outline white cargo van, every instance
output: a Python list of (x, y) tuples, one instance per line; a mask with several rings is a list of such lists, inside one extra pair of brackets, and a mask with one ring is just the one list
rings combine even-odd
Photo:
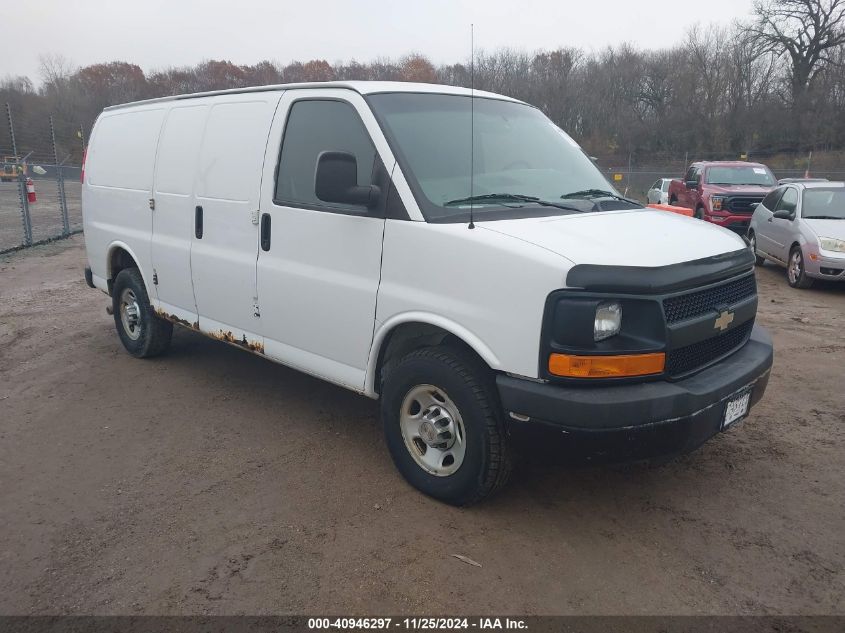
[(487, 496), (507, 480), (513, 439), (544, 429), (554, 437), (583, 438), (600, 452), (617, 445), (623, 459), (687, 452), (743, 417), (765, 391), (772, 359), (771, 338), (754, 323), (757, 303), (752, 254), (740, 237), (719, 227), (645, 208), (617, 194), (579, 146), (536, 108), (504, 96), (444, 86), (404, 83), (337, 82), (265, 87), (172, 97), (106, 108), (93, 130), (84, 171), (83, 205), (89, 284), (110, 294), (118, 335), (129, 353), (144, 358), (167, 350), (174, 322), (379, 400), (386, 441), (399, 471), (419, 490), (450, 503), (468, 504)]

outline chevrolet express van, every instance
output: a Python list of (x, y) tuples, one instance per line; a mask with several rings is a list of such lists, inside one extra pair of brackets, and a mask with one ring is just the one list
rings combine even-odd
[(337, 82), (251, 88), (164, 98), (107, 108), (94, 126), (84, 171), (83, 202), (88, 284), (109, 294), (118, 335), (129, 354), (146, 358), (166, 351), (175, 323), (379, 400), (386, 443), (399, 472), (417, 489), (449, 503), (467, 505), (490, 495), (508, 479), (514, 438), (526, 429), (544, 429), (558, 436), (587, 438), (600, 446), (621, 442), (635, 459), (686, 452), (743, 418), (764, 393), (772, 360), (771, 338), (755, 322), (757, 302), (753, 254), (740, 237), (716, 226), (641, 206), (617, 194), (577, 144), (534, 106), (500, 95), (426, 83)]

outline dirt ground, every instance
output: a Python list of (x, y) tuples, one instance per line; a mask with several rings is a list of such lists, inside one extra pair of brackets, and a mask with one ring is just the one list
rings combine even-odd
[[(140, 362), (123, 352), (106, 309), (107, 296), (84, 285), (82, 238), (77, 237), (0, 258), (0, 614), (445, 614), (845, 614), (845, 316), (845, 285), (798, 292), (789, 288), (781, 270), (768, 265), (758, 271), (761, 321), (775, 336), (776, 359), (767, 395), (748, 419), (691, 454), (661, 467), (636, 466), (576, 468), (550, 463), (521, 462), (504, 493), (471, 509), (453, 509), (415, 493), (394, 470), (381, 437), (374, 402), (183, 329), (177, 330), (168, 356)], [(480, 569), (450, 555), (461, 554), (481, 563)]]

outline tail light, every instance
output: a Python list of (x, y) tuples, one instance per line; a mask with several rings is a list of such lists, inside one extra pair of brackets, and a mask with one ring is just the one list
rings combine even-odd
[(81, 169), (80, 182), (84, 184), (85, 180), (85, 167), (87, 156), (87, 149), (86, 147), (83, 151), (82, 164)]

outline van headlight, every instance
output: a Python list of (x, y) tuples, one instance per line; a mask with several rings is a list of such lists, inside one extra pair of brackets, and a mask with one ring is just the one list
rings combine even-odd
[(619, 333), (621, 328), (622, 308), (620, 303), (616, 301), (601, 302), (596, 309), (594, 325), (594, 340), (597, 342), (614, 336)]
[(825, 250), (836, 252), (841, 252), (845, 253), (845, 240), (842, 240), (834, 238), (820, 237), (819, 239), (820, 247)]

